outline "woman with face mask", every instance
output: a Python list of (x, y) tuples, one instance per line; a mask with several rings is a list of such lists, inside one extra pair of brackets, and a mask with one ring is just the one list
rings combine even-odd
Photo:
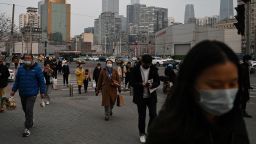
[(97, 87), (96, 94), (97, 96), (100, 90), (102, 93), (102, 106), (104, 106), (105, 110), (105, 120), (108, 121), (112, 115), (112, 110), (115, 104), (115, 102), (117, 98), (117, 91), (118, 89), (120, 93), (120, 81), (118, 73), (113, 67), (113, 63), (111, 60), (107, 60), (106, 63), (106, 67), (101, 70), (99, 77)]
[(237, 94), (240, 89), (240, 82), (241, 84), (239, 61), (234, 52), (227, 46), (221, 42), (213, 41), (203, 41), (195, 46), (186, 56), (180, 69), (173, 91), (167, 95), (168, 97), (158, 116), (149, 129), (149, 133), (147, 139), (147, 144), (171, 143), (172, 144), (249, 144), (249, 142), (246, 127), (239, 106), (239, 101), (240, 97)]
[(79, 64), (76, 69), (75, 72), (76, 77), (77, 79), (78, 89), (78, 93), (81, 94), (81, 88), (82, 88), (85, 77), (85, 71), (82, 66), (83, 65)]

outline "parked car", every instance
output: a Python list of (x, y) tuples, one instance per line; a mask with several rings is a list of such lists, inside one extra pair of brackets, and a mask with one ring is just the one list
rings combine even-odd
[(98, 61), (99, 59), (99, 57), (95, 56), (93, 56), (88, 59), (91, 61)]
[(115, 61), (116, 63), (120, 63), (121, 62), (125, 65), (129, 62), (130, 62), (129, 58), (125, 56), (121, 56), (123, 57), (117, 57)]
[(116, 58), (113, 56), (111, 56), (106, 59), (113, 61), (111, 62), (116, 62)]
[(8, 78), (9, 81), (14, 81), (15, 79), (15, 74), (13, 70), (9, 69), (10, 76)]
[(159, 57), (153, 57), (152, 64), (155, 65), (159, 66), (164, 64), (165, 61), (166, 63), (166, 60)]
[(82, 57), (78, 57), (80, 58), (74, 58), (73, 61), (75, 61), (77, 63), (85, 63), (87, 61)]
[(107, 58), (106, 56), (100, 56), (99, 59), (99, 61), (104, 62), (108, 59)]

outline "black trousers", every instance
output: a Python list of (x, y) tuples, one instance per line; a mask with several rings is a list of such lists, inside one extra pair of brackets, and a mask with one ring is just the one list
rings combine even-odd
[(25, 128), (29, 129), (33, 127), (33, 111), (36, 98), (36, 96), (28, 97), (22, 97), (21, 95), (20, 99), (21, 97), (22, 108), (25, 114)]
[(84, 82), (84, 91), (87, 92), (89, 82), (88, 78), (87, 80), (84, 80), (83, 84)]
[(139, 121), (138, 126), (140, 134), (140, 135), (145, 134), (146, 120), (146, 110), (148, 106), (149, 112), (149, 117), (148, 128), (152, 122), (157, 115), (157, 109), (155, 101), (154, 103), (150, 98), (146, 98), (142, 100), (144, 101), (140, 103), (137, 103), (138, 113), (139, 114), (138, 121)]
[(68, 86), (68, 79), (69, 75), (63, 75), (63, 82), (64, 86), (66, 83)]

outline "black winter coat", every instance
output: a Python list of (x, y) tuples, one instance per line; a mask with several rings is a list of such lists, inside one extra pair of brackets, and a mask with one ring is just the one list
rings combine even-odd
[(7, 67), (8, 66), (6, 66), (2, 64), (1, 66), (0, 64), (0, 88), (3, 88), (7, 86), (8, 84), (8, 78), (10, 75), (9, 71)]
[[(140, 64), (138, 64), (138, 65), (134, 67), (131, 73), (131, 76), (130, 83), (133, 88), (133, 102), (136, 104), (141, 104), (143, 101), (143, 95), (144, 91), (143, 82), (140, 69)], [(156, 88), (160, 85), (160, 81), (158, 73), (158, 69), (154, 66), (151, 66), (150, 68), (149, 75), (149, 76), (148, 80), (153, 79), (152, 88)], [(156, 91), (155, 91), (150, 94), (150, 96), (151, 102), (156, 103), (157, 101), (157, 95)]]

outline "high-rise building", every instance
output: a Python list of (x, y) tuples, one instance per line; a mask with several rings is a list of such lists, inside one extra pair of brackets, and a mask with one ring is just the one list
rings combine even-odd
[(192, 4), (187, 4), (185, 9), (185, 13), (184, 22), (185, 24), (189, 23), (193, 23), (193, 22), (195, 18), (194, 5)]
[(114, 15), (118, 15), (119, 13), (119, 0), (102, 0), (102, 13), (107, 12), (111, 12), (116, 14)]
[(140, 4), (140, 0), (131, 0), (131, 5), (136, 4)]
[(66, 3), (66, 0), (46, 0), (39, 2), (41, 21), (41, 25), (43, 33), (47, 33), (48, 39), (48, 40), (58, 42), (69, 42), (70, 40), (70, 27), (71, 9), (71, 5)]
[(19, 17), (19, 28), (21, 29), (26, 26), (31, 26), (37, 28), (41, 27), (40, 26), (40, 17), (37, 12), (37, 8), (28, 7), (27, 9), (27, 13), (25, 14), (20, 14)]
[(115, 47), (116, 49), (117, 44), (120, 40), (121, 33), (122, 29), (122, 22), (120, 16), (119, 18), (114, 14), (116, 13), (108, 12), (104, 12), (103, 14), (102, 12), (98, 19), (95, 19), (94, 24), (94, 44), (97, 45), (101, 45), (102, 50), (104, 54), (113, 54)]
[(155, 7), (146, 7), (146, 5), (135, 4), (133, 5), (128, 5), (127, 8), (127, 16), (128, 32), (131, 34), (137, 34), (140, 32), (146, 32), (153, 33), (162, 29), (168, 26), (168, 9)]
[(233, 0), (221, 0), (220, 5), (220, 20), (222, 20), (229, 19), (234, 17), (234, 13)]
[(197, 18), (196, 20), (196, 24), (200, 26), (205, 26), (214, 27), (219, 21), (219, 16), (215, 15), (217, 16), (207, 17)]

